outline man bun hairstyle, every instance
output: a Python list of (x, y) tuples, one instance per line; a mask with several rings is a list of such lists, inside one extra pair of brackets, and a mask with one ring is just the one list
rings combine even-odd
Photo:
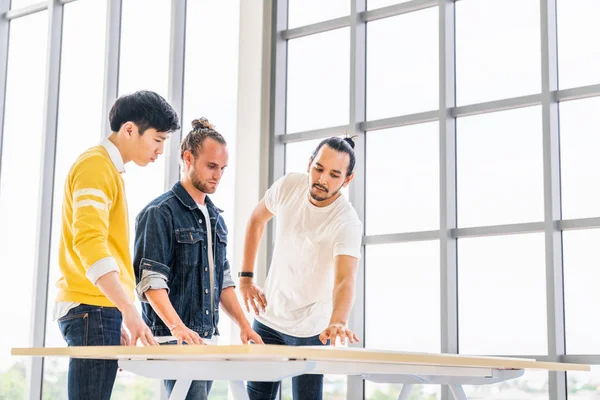
[(212, 139), (223, 145), (227, 145), (225, 138), (215, 130), (215, 126), (208, 121), (209, 120), (204, 117), (191, 121), (192, 129), (183, 139), (181, 143), (180, 152), (181, 161), (183, 160), (185, 151), (189, 151), (196, 157), (201, 150), (203, 142), (208, 138)]
[(353, 150), (355, 146), (355, 143), (353, 139), (355, 136), (351, 137), (345, 137), (344, 140), (345, 141), (350, 145)]

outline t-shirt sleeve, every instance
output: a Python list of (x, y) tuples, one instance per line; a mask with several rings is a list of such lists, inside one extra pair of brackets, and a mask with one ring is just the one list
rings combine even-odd
[(278, 211), (284, 197), (284, 193), (289, 185), (289, 175), (285, 175), (276, 181), (275, 181), (271, 187), (267, 190), (264, 196), (265, 205), (268, 210), (275, 215)]
[(357, 220), (357, 221), (348, 222), (341, 225), (334, 239), (333, 256), (346, 255), (360, 259), (361, 255), (361, 248), (363, 232), (363, 227), (361, 222)]

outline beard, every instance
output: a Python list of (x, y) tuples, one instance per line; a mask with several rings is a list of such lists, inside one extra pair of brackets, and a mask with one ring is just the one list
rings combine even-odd
[[(311, 190), (309, 190), (309, 195), (316, 201), (324, 201), (329, 199), (337, 195), (340, 191), (342, 187), (338, 188), (337, 190), (330, 194), (328, 190), (322, 186), (313, 183)], [(313, 193), (313, 192), (312, 188), (314, 188), (317, 187), (325, 191), (323, 195)]]
[(195, 188), (203, 193), (208, 194), (213, 194), (216, 190), (216, 185), (215, 187), (211, 187), (209, 183), (201, 180), (196, 177), (193, 170), (192, 170), (190, 174), (190, 180), (193, 185)]

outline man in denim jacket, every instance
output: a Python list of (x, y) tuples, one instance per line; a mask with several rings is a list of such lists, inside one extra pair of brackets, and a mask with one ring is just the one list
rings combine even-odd
[[(181, 157), (183, 164), (183, 173), (180, 181), (175, 184), (172, 189), (150, 202), (137, 216), (134, 263), (137, 284), (136, 291), (142, 303), (144, 319), (159, 343), (174, 344), (195, 344), (214, 343), (218, 334), (219, 304), (241, 329), (241, 339), (244, 344), (250, 341), (262, 343), (260, 336), (256, 334), (246, 319), (235, 293), (235, 288), (226, 254), (227, 238), (227, 228), (219, 210), (206, 195), (215, 192), (228, 161), (226, 141), (205, 118), (192, 121), (193, 129), (183, 140), (181, 146)], [(193, 381), (186, 399), (203, 400), (208, 398), (212, 381)], [(169, 396), (174, 388), (175, 381), (166, 379), (165, 385)]]

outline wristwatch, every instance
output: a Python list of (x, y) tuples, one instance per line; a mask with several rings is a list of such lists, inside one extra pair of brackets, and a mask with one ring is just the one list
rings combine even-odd
[(254, 273), (252, 272), (246, 272), (240, 271), (242, 272), (238, 272), (238, 277), (247, 277), (252, 278), (254, 277)]

